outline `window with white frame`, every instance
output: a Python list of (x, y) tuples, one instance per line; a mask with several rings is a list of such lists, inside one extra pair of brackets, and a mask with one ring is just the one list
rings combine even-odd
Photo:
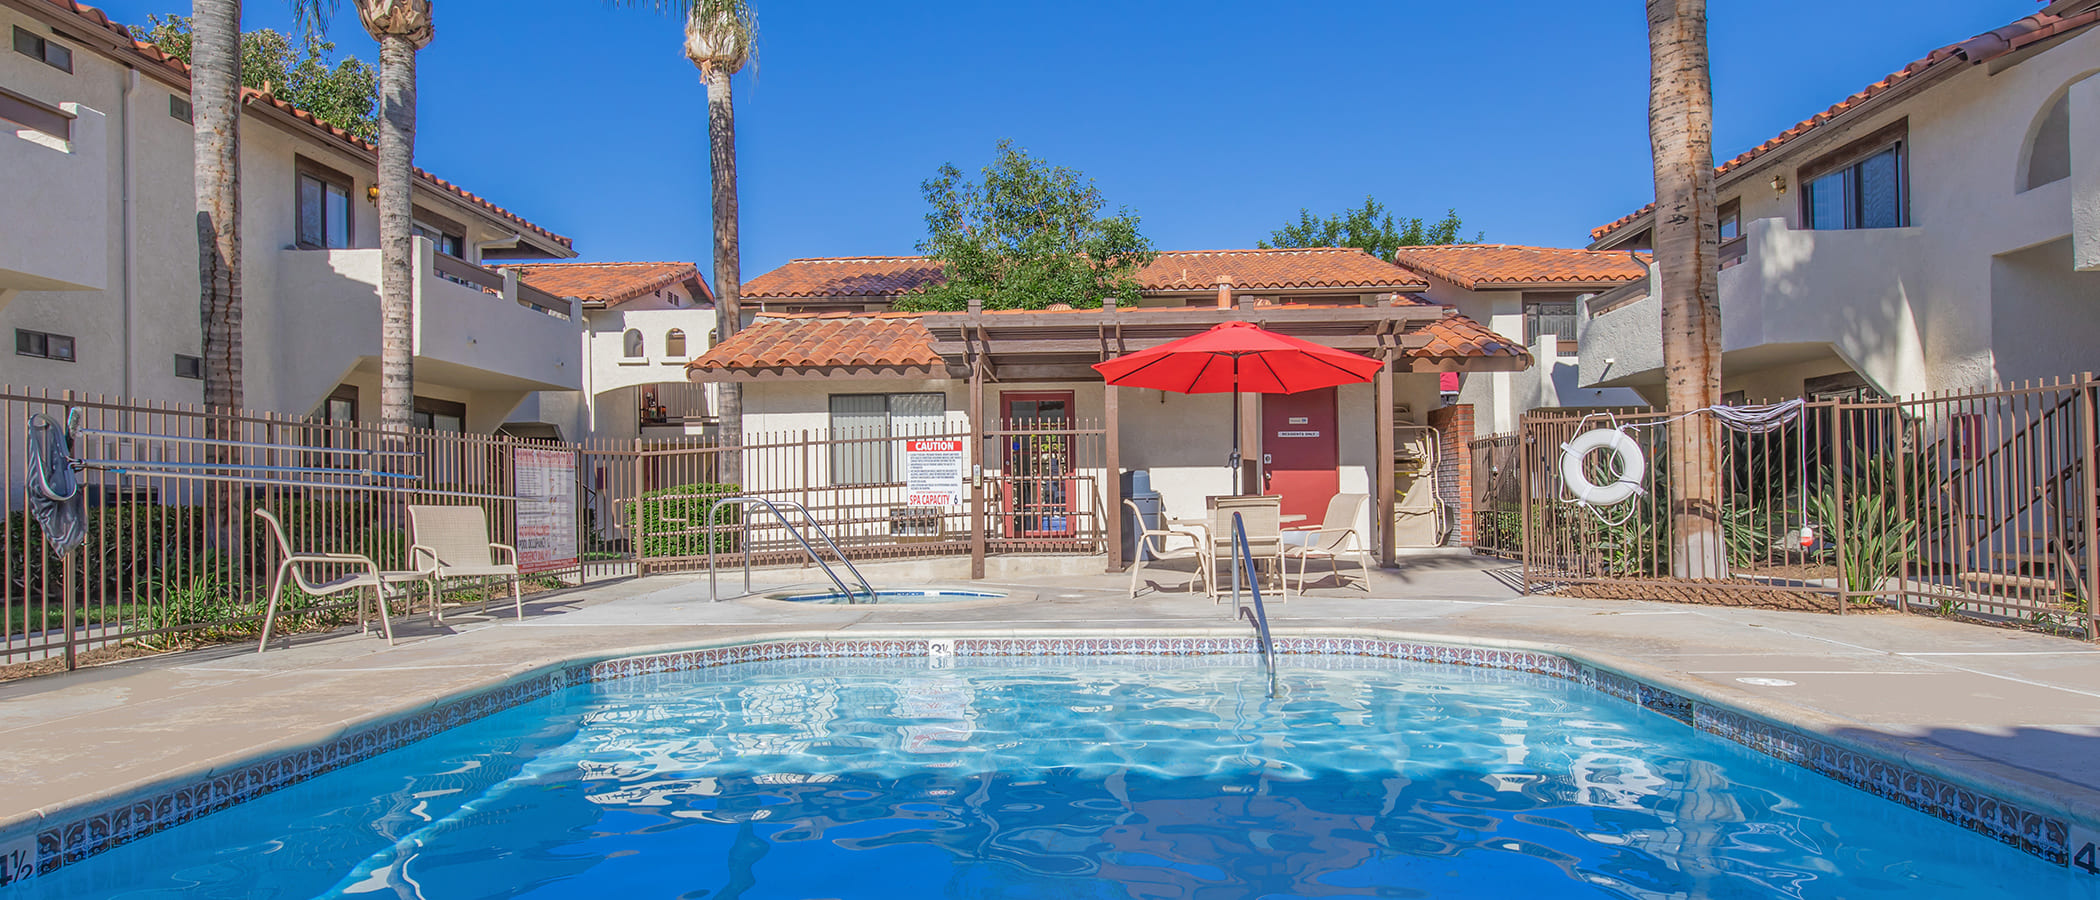
[(643, 335), (638, 329), (627, 329), (623, 335), (623, 356), (629, 359), (639, 359), (646, 357), (646, 350)]
[(829, 397), (830, 453), (830, 482), (833, 486), (878, 484), (904, 481), (904, 460), (900, 437), (937, 433), (945, 419), (946, 397), (941, 392), (882, 394), (834, 394)]

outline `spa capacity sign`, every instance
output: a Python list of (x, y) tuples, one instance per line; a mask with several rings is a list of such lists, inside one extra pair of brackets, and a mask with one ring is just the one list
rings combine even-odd
[(959, 439), (913, 439), (905, 441), (907, 504), (911, 506), (948, 506), (962, 503), (963, 441)]
[(518, 562), (521, 572), (539, 572), (573, 568), (578, 564), (575, 493), (576, 483), (576, 460), (573, 452), (521, 447), (515, 450), (516, 520)]

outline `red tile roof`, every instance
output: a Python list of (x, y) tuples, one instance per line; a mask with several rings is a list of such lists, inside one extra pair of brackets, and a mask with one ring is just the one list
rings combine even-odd
[(1222, 277), (1231, 276), (1238, 291), (1319, 289), (1397, 291), (1418, 290), (1427, 286), (1414, 274), (1356, 248), (1311, 248), (1295, 249), (1216, 250), (1164, 252), (1136, 274), (1142, 290), (1147, 292), (1214, 291)]
[[(959, 313), (868, 313), (832, 312), (759, 316), (753, 324), (691, 362), (688, 369), (709, 372), (768, 370), (825, 371), (848, 376), (860, 370), (932, 369), (939, 375), (943, 362), (924, 323), (926, 318)], [(1408, 351), (1409, 357), (1440, 362), (1480, 358), (1515, 358), (1530, 363), (1531, 357), (1521, 345), (1448, 308), (1444, 317), (1421, 328), (1430, 343)], [(1043, 313), (1015, 310), (986, 313), (990, 315)], [(1274, 309), (1300, 309), (1304, 306), (1282, 306)], [(1095, 311), (1071, 310), (1075, 314)]]
[(823, 313), (792, 315), (765, 315), (688, 364), (688, 369), (711, 372), (760, 369), (843, 370), (837, 374), (851, 374), (855, 371), (939, 368), (943, 359), (934, 351), (932, 335), (920, 323), (920, 315), (907, 313)]
[(1625, 251), (1601, 251), (1494, 244), (1407, 247), (1399, 248), (1395, 262), (1399, 267), (1439, 279), (1469, 290), (1500, 285), (1556, 284), (1581, 285), (1616, 285), (1647, 277), (1649, 255)]
[[(1160, 253), (1155, 260), (1135, 273), (1143, 292), (1158, 293), (1214, 290), (1222, 276), (1233, 276), (1237, 290), (1271, 290), (1406, 291), (1427, 287), (1416, 275), (1354, 248), (1304, 249), (1175, 251)], [(900, 295), (941, 280), (942, 264), (928, 257), (837, 257), (795, 259), (744, 284), (742, 297), (756, 299), (804, 299)]]
[[(2044, 40), (2100, 22), (2100, 9), (2067, 15), (2033, 14), (1973, 38), (1937, 49), (1819, 113), (1717, 167), (1717, 179), (1775, 151), (1845, 113), (1850, 112), (1933, 69), (1960, 60), (1975, 65)], [(1654, 212), (1654, 202), (1641, 209), (1590, 232), (1594, 242)]]
[(740, 297), (758, 299), (783, 298), (800, 299), (861, 296), (896, 296), (941, 281), (941, 264), (927, 257), (837, 257), (833, 258), (798, 258), (744, 283)]
[(713, 296), (699, 276), (696, 265), (688, 262), (595, 262), (591, 263), (556, 263), (506, 264), (501, 267), (518, 270), (521, 280), (529, 285), (557, 296), (613, 306), (683, 282), (692, 293), (698, 303), (712, 304)]
[[(173, 80), (187, 85), (190, 68), (184, 63), (163, 53), (150, 43), (136, 40), (127, 27), (113, 21), (100, 9), (70, 0), (38, 0), (52, 11), (71, 16), (83, 25), (104, 33), (118, 49)], [(418, 168), (415, 174), (442, 191), (452, 194), (485, 211), (566, 248), (574, 247), (571, 239), (547, 230), (464, 189)], [(309, 112), (269, 95), (250, 89), (243, 89), (243, 102), (265, 104), (290, 116), (299, 123), (351, 144), (376, 159), (376, 147), (342, 129), (319, 120)]]

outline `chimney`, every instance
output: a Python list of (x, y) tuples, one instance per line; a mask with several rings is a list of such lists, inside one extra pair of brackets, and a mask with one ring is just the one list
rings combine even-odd
[(1221, 275), (1218, 284), (1217, 309), (1228, 310), (1233, 308), (1233, 291), (1234, 279), (1232, 275)]

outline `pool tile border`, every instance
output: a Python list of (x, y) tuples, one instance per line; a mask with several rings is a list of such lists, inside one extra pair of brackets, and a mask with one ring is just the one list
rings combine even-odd
[[(1200, 656), (1256, 653), (1254, 637), (1164, 635), (1107, 637), (1000, 637), (765, 640), (744, 644), (563, 664), (349, 731), (321, 744), (149, 790), (131, 801), (97, 805), (26, 833), (0, 834), (0, 887), (50, 872), (137, 839), (432, 736), (437, 733), (578, 685), (755, 662), (836, 658), (932, 658), (1110, 656)], [(1901, 763), (1858, 752), (1761, 719), (1551, 653), (1371, 637), (1281, 637), (1274, 642), (1279, 655), (1344, 655), (1522, 671), (1576, 682), (1754, 750), (1953, 823), (2059, 865), (2069, 864), (2069, 824), (2060, 818), (1924, 773)]]

